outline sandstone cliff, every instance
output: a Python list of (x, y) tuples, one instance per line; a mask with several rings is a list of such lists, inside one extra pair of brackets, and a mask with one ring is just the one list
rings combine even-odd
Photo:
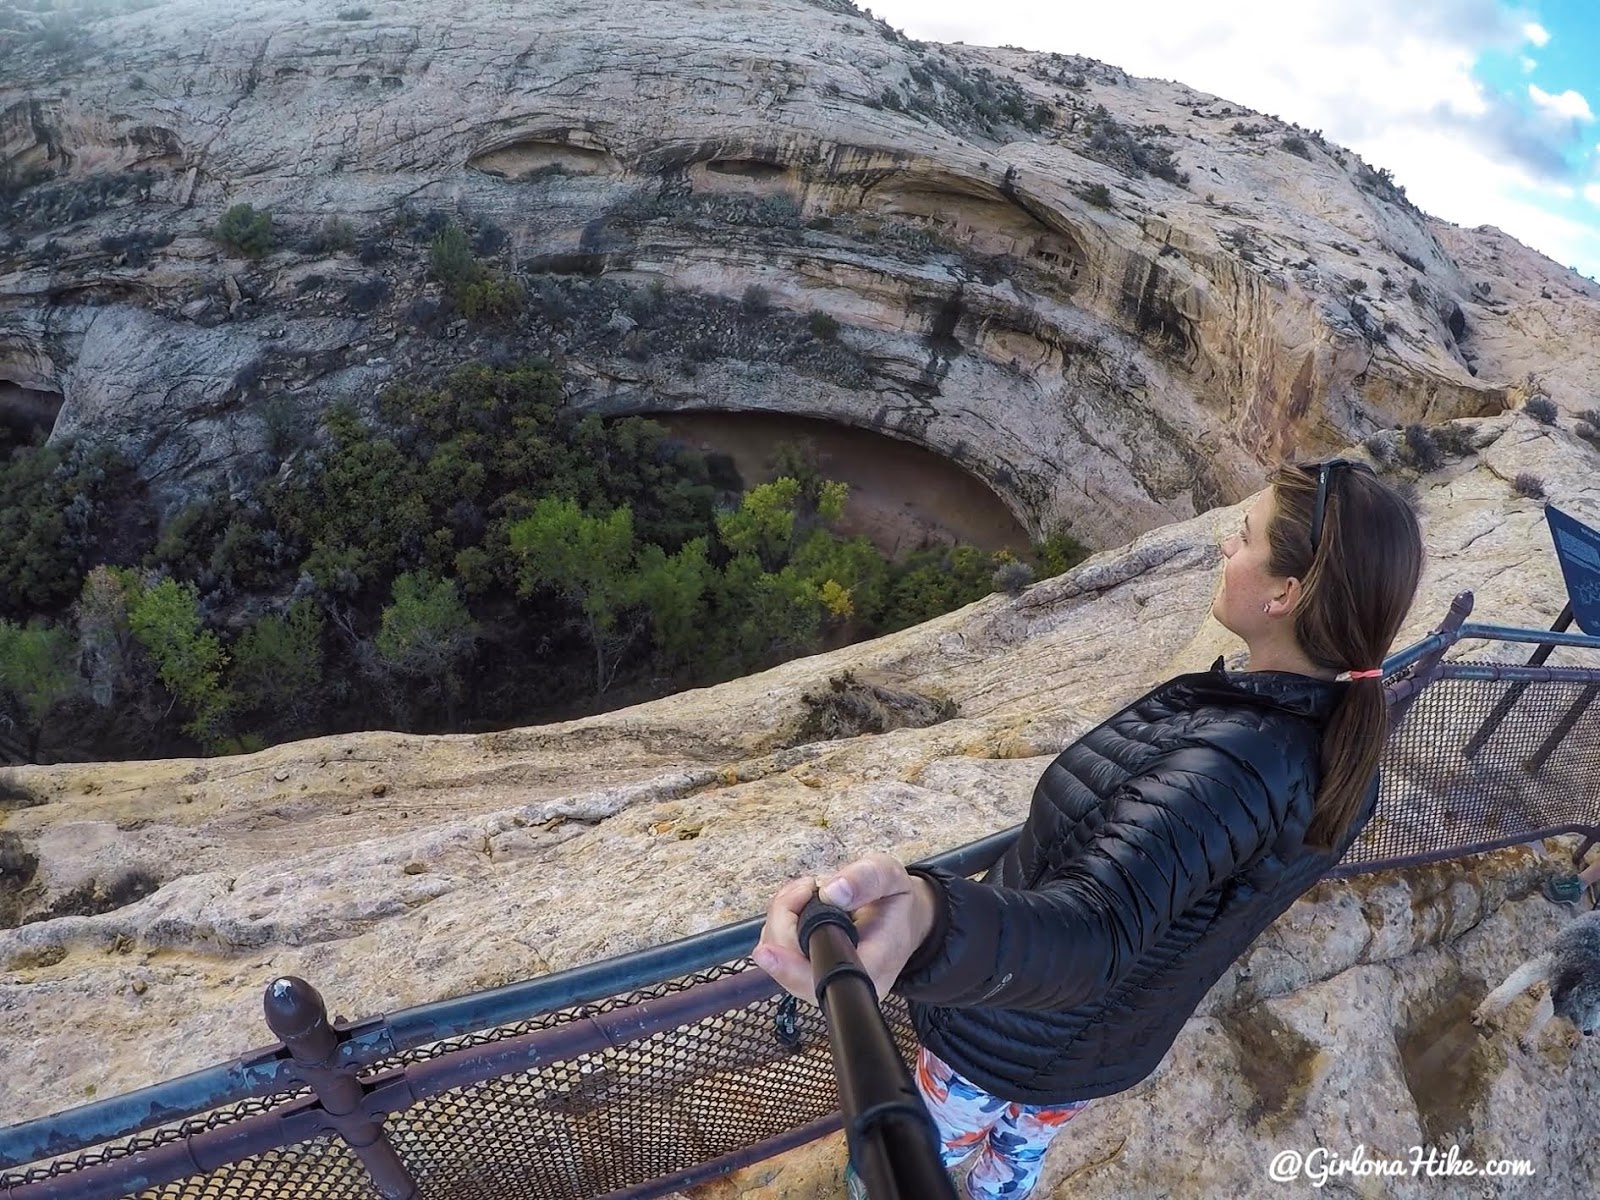
[[(0, 161), (17, 192), (0, 261), (0, 379), (62, 399), (57, 433), (87, 432), (123, 442), (169, 507), (219, 479), (241, 489), (262, 472), (271, 396), (309, 422), (337, 396), (368, 400), (382, 380), (477, 353), (548, 349), (567, 358), (576, 403), (603, 411), (769, 408), (883, 430), (946, 454), (985, 478), (1033, 533), (1065, 522), (1098, 546), (1244, 496), (1274, 457), (1341, 445), (1397, 424), (1495, 412), (1541, 388), (1573, 410), (1593, 403), (1600, 287), (1484, 232), (1453, 230), (1418, 213), (1379, 173), (1317, 136), (1176, 84), (1138, 79), (1088, 59), (913, 43), (836, 0), (694, 5), (588, 3), (449, 9), (395, 0), (357, 9), (271, 0), (224, 6), (179, 1), (88, 10), (69, 36), (17, 13), (0, 85)], [(416, 328), (425, 247), (399, 231), (445, 214), (497, 229), (496, 261), (545, 280), (544, 300), (511, 337), (427, 337)], [(227, 258), (210, 236), (223, 209), (240, 201), (273, 210), (283, 248), (257, 263)], [(655, 282), (694, 302), (670, 307), (660, 337), (632, 341), (625, 291)], [(739, 339), (727, 311), (754, 286), (776, 310), (766, 338)], [(810, 345), (781, 319), (817, 310), (840, 321), (838, 342)], [(348, 219), (352, 237), (321, 239), (326, 217)], [(554, 285), (603, 277), (576, 300)]]

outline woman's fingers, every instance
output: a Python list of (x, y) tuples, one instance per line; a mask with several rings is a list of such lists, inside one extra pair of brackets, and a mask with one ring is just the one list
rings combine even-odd
[(913, 881), (900, 861), (886, 852), (876, 852), (850, 863), (829, 879), (819, 891), (813, 878), (794, 879), (779, 889), (770, 903), (759, 940), (750, 957), (791, 994), (813, 1003), (815, 999), (812, 966), (797, 943), (800, 914), (814, 894), (852, 913), (860, 936), (857, 952), (881, 997), (892, 984), (920, 938)]
[(875, 852), (846, 866), (824, 884), (820, 892), (822, 899), (844, 908), (853, 909), (887, 897), (900, 894), (907, 890), (910, 879), (900, 861), (885, 852)]
[(814, 1002), (811, 966), (798, 946), (798, 926), (800, 913), (815, 893), (815, 878), (807, 877), (790, 881), (778, 890), (770, 903), (758, 943), (751, 954), (755, 963), (794, 996)]
[(798, 951), (798, 929), (799, 915), (815, 891), (815, 878), (805, 877), (792, 880), (779, 889), (770, 902), (760, 941), (781, 947), (793, 947)]

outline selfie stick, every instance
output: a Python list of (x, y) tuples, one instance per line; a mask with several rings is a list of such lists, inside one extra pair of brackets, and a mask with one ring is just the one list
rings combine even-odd
[(812, 964), (816, 1000), (826, 1019), (850, 1158), (865, 1185), (870, 1200), (957, 1200), (953, 1185), (941, 1162), (935, 1125), (910, 1076), (880, 1010), (875, 989), (855, 951), (859, 935), (848, 913), (813, 896), (799, 916), (798, 944)]

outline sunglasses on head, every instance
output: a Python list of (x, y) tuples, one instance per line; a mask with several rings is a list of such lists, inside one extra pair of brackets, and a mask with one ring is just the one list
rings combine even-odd
[(1325, 517), (1327, 495), (1330, 478), (1338, 468), (1358, 469), (1373, 475), (1373, 469), (1367, 462), (1342, 458), (1333, 458), (1303, 465), (1301, 469), (1309, 473), (1314, 469), (1317, 473), (1317, 486), (1310, 532), (1311, 551), (1314, 558), (1319, 546)]

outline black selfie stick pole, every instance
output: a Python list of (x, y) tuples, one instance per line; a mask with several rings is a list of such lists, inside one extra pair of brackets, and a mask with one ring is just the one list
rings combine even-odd
[(858, 934), (848, 914), (814, 896), (799, 916), (798, 943), (812, 964), (816, 998), (828, 1028), (850, 1157), (872, 1200), (955, 1200), (955, 1190), (940, 1158), (936, 1129), (901, 1057), (880, 1011), (875, 990), (855, 951)]

